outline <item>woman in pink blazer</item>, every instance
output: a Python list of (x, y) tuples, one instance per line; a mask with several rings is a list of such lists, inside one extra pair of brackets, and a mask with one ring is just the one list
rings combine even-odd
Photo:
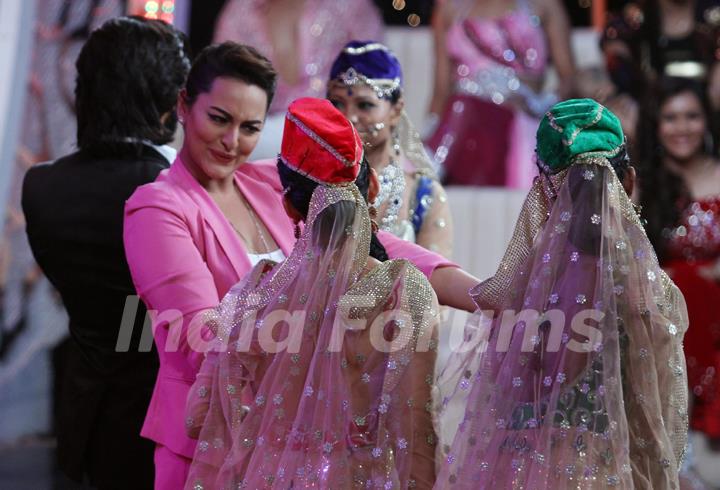
[[(125, 210), (125, 249), (136, 289), (152, 314), (154, 335), (160, 358), (160, 368), (152, 399), (141, 434), (155, 442), (156, 488), (164, 490), (183, 488), (196, 443), (184, 434), (184, 412), (186, 397), (204, 355), (192, 349), (186, 338), (188, 326), (197, 315), (217, 305), (228, 290), (236, 283), (262, 258), (281, 260), (290, 252), (295, 240), (292, 223), (283, 210), (281, 189), (274, 164), (245, 163), (256, 143), (274, 90), (275, 73), (269, 62), (252, 48), (231, 43), (207, 47), (195, 61), (179, 101), (178, 113), (185, 130), (185, 140), (177, 160), (152, 183), (139, 188), (128, 201)], [(455, 307), (473, 309), (466, 290), (478, 282), (439, 256), (383, 233), (381, 239), (389, 256), (409, 258), (435, 285), (444, 284), (440, 300), (452, 298)], [(452, 282), (447, 279), (449, 270), (454, 274)]]

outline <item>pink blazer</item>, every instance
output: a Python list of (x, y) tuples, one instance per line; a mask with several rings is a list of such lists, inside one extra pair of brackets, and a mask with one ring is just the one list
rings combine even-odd
[[(196, 442), (185, 435), (184, 418), (186, 398), (204, 355), (192, 350), (184, 338), (187, 326), (195, 315), (218, 304), (227, 291), (252, 269), (244, 244), (210, 196), (191, 175), (178, 157), (169, 170), (163, 171), (153, 183), (139, 187), (126, 203), (124, 235), (125, 250), (135, 286), (139, 295), (149, 309), (157, 312), (153, 320), (153, 332), (160, 359), (160, 369), (141, 435), (165, 446), (176, 454), (192, 459)], [(295, 241), (292, 223), (283, 210), (280, 184), (274, 161), (244, 163), (236, 172), (235, 182), (284, 253), (288, 256)], [(392, 258), (401, 257), (411, 259), (428, 278), (436, 267), (456, 266), (438, 255), (383, 232), (379, 237)]]

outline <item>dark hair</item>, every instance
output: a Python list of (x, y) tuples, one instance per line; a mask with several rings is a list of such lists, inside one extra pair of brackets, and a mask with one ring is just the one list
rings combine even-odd
[[(286, 195), (292, 205), (303, 217), (307, 217), (310, 200), (313, 192), (319, 184), (312, 180), (300, 174), (289, 167), (280, 159), (277, 159), (277, 166), (281, 182), (286, 191)], [(369, 189), (369, 165), (364, 158), (358, 176), (355, 181), (358, 188), (367, 202)], [(388, 255), (384, 247), (377, 237), (375, 233), (371, 233), (370, 256), (382, 262), (388, 260)]]
[(621, 183), (625, 180), (628, 171), (631, 165), (631, 160), (627, 148), (627, 141), (618, 153), (617, 155), (608, 159), (619, 180)]
[(391, 104), (391, 105), (395, 105), (399, 101), (402, 96), (402, 89), (403, 88), (399, 87), (394, 90), (391, 93), (388, 99)]
[[(603, 185), (604, 179), (586, 179), (583, 173), (593, 167), (580, 163), (586, 170), (582, 172), (571, 172), (568, 177), (568, 185), (570, 196), (573, 202), (582, 205), (578, 208), (578, 212), (585, 212), (584, 216), (578, 215), (571, 221), (568, 236), (569, 241), (580, 251), (589, 255), (599, 256), (602, 243), (602, 227), (586, 227), (591, 218), (591, 214), (599, 213), (603, 206)], [(618, 154), (608, 159), (614, 173), (622, 184), (631, 165), (626, 143), (620, 149)]]
[[(120, 17), (109, 20), (91, 34), (81, 51), (76, 63), (77, 73), (75, 93), (75, 108), (77, 116), (77, 141), (80, 148), (114, 151), (118, 146), (132, 145), (139, 147), (143, 139), (159, 145), (173, 140), (177, 122), (175, 111), (178, 94), (184, 83), (190, 66), (184, 47), (184, 39), (181, 33), (162, 21), (145, 19), (137, 17)], [(164, 114), (171, 114), (165, 122), (160, 121)]]
[(215, 79), (219, 77), (227, 77), (236, 79), (260, 88), (267, 94), (267, 108), (271, 103), (275, 92), (277, 81), (277, 74), (270, 61), (253, 47), (228, 41), (220, 44), (211, 45), (203, 49), (194, 61), (187, 79), (186, 88), (187, 104), (192, 105), (199, 94), (209, 92)]
[[(380, 97), (390, 102), (392, 106), (396, 105), (402, 96), (403, 95), (401, 86), (396, 88), (387, 96)], [(326, 93), (326, 98), (329, 99), (330, 95), (330, 89), (333, 83), (337, 83), (339, 87), (340, 86), (345, 86), (342, 82), (335, 79), (333, 79), (328, 82)]]
[[(661, 263), (665, 259), (667, 243), (667, 231), (677, 224), (682, 209), (690, 203), (691, 196), (682, 178), (669, 170), (663, 163), (663, 151), (658, 135), (660, 112), (667, 100), (680, 94), (689, 92), (695, 95), (701, 103), (709, 133), (712, 134), (712, 122), (710, 106), (706, 98), (704, 87), (701, 83), (688, 79), (667, 77), (659, 80), (654, 90), (645, 103), (638, 130), (639, 135), (638, 148), (640, 152), (640, 165), (639, 178), (641, 203), (643, 207), (643, 216), (647, 221), (646, 229), (650, 240), (656, 250)], [(714, 154), (714, 149), (708, 147), (709, 152)]]

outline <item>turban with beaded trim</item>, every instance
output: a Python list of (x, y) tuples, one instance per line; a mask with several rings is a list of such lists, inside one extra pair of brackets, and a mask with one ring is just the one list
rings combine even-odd
[(570, 166), (582, 155), (591, 155), (609, 158), (615, 156), (622, 148), (625, 141), (620, 121), (611, 111), (592, 99), (572, 99), (555, 104), (544, 116), (537, 131), (537, 145), (536, 149), (539, 167), (545, 174), (555, 174)]
[(359, 172), (363, 154), (362, 142), (353, 124), (327, 100), (307, 97), (296, 100), (290, 104), (286, 116), (280, 156), (281, 160), (290, 168), (316, 182), (328, 185), (340, 185), (354, 182)]

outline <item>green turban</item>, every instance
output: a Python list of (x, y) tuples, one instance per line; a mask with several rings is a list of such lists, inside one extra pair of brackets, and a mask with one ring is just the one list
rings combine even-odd
[(545, 115), (541, 121), (537, 133), (537, 150), (538, 164), (544, 173), (553, 174), (561, 171), (572, 165), (580, 155), (590, 154), (594, 156), (603, 156), (608, 158), (616, 155), (624, 145), (625, 140), (619, 119), (609, 110), (592, 99), (572, 99), (555, 104)]

